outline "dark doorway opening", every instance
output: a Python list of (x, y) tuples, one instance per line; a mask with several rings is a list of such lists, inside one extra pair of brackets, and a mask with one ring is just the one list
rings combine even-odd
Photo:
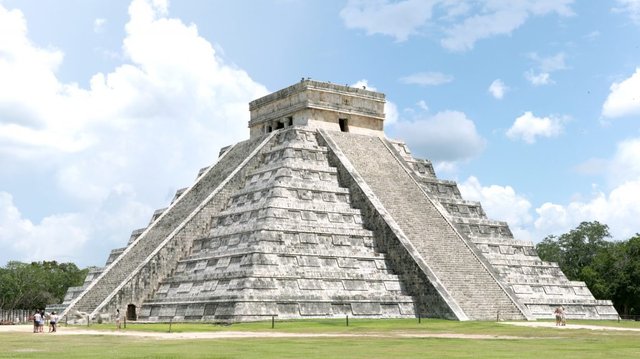
[(127, 307), (127, 311), (126, 316), (127, 320), (132, 321), (138, 320), (137, 319), (136, 306), (133, 304), (129, 304)]
[(339, 123), (340, 129), (342, 132), (349, 132), (348, 123), (348, 119), (339, 119)]
[(294, 117), (291, 116), (287, 117), (288, 125), (288, 126), (292, 126), (293, 124), (293, 118)]
[(281, 129), (285, 127), (283, 122), (278, 121), (276, 125), (276, 129)]

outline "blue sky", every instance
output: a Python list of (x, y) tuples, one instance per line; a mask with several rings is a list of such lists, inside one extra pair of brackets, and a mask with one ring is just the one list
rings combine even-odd
[(440, 178), (457, 180), (466, 199), (480, 200), (491, 218), (508, 221), (517, 238), (537, 242), (549, 234), (563, 233), (583, 221), (598, 220), (609, 225), (615, 239), (626, 239), (640, 230), (640, 0), (584, 1), (559, 0), (483, 1), (424, 0), (318, 1), (279, 0), (263, 1), (163, 1), (0, 0), (0, 266), (10, 260), (44, 260), (73, 261), (83, 266), (103, 264), (110, 249), (125, 245), (132, 230), (146, 225), (154, 209), (165, 207), (177, 189), (191, 184), (199, 168), (214, 163), (220, 147), (248, 138), (248, 101), (297, 82), (302, 77), (376, 89), (388, 95), (386, 136), (406, 141), (416, 157), (432, 159)]

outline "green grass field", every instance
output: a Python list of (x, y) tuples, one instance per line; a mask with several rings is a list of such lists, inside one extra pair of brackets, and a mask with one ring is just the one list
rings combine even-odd
[[(568, 329), (520, 327), (490, 322), (460, 322), (440, 320), (422, 320), (421, 325), (415, 320), (351, 320), (348, 328), (344, 320), (297, 321), (276, 322), (275, 329), (271, 329), (271, 322), (246, 323), (227, 326), (200, 324), (171, 324), (172, 333), (239, 331), (246, 332), (332, 334), (337, 337), (291, 338), (195, 339), (164, 339), (106, 335), (65, 335), (18, 333), (0, 333), (0, 358), (220, 358), (444, 358), (640, 358), (640, 332), (624, 331), (597, 331), (585, 329)], [(406, 338), (404, 334), (426, 335), (449, 334), (517, 337), (517, 339), (423, 338)], [(125, 331), (168, 332), (169, 324), (129, 324)], [(636, 322), (593, 322), (581, 321), (575, 323), (621, 327), (640, 328), (640, 324)], [(89, 329), (96, 330), (113, 331), (113, 325), (92, 325)], [(73, 329), (85, 330), (86, 326)]]

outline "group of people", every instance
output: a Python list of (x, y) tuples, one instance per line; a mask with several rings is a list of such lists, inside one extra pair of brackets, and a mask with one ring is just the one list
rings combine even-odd
[(563, 306), (560, 306), (555, 309), (554, 313), (556, 321), (556, 326), (565, 326), (566, 324), (566, 315), (565, 310)]
[(51, 312), (50, 314), (46, 314), (44, 310), (36, 310), (33, 316), (34, 330), (33, 328), (34, 333), (44, 333), (44, 326), (46, 319), (49, 323), (49, 332), (56, 332), (57, 328), (58, 316), (55, 311)]

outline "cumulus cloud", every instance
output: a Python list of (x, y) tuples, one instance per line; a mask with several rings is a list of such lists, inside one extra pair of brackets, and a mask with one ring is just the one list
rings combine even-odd
[(618, 5), (612, 9), (613, 11), (625, 14), (636, 24), (640, 25), (640, 0), (616, 0)]
[(632, 115), (636, 115), (640, 114), (640, 67), (638, 67), (635, 72), (628, 78), (618, 83), (613, 83), (610, 87), (610, 92), (602, 107), (602, 116), (609, 118), (614, 118)]
[(620, 142), (617, 146), (615, 154), (606, 166), (607, 171), (606, 172), (609, 184), (616, 186), (630, 181), (640, 180), (640, 138), (632, 138)]
[(574, 228), (582, 222), (596, 220), (609, 225), (614, 239), (621, 240), (627, 239), (640, 232), (640, 225), (637, 220), (640, 216), (640, 143), (640, 138), (632, 138), (619, 143), (614, 155), (608, 159), (595, 159), (588, 161), (600, 167), (599, 173), (605, 175), (608, 182), (609, 189), (600, 189), (594, 185), (591, 193), (585, 195), (581, 194), (574, 196), (578, 198), (565, 203), (544, 202), (532, 210), (532, 205), (527, 197), (517, 193), (513, 187), (495, 185), (483, 186), (476, 177), (470, 177), (458, 186), (464, 198), (481, 202), (489, 218), (496, 220), (504, 220), (508, 222), (516, 238), (538, 241), (550, 234), (563, 234)]
[[(86, 248), (87, 264), (101, 264), (105, 252), (92, 251), (90, 247), (112, 237), (118, 237), (123, 245), (132, 229), (146, 222), (154, 207), (165, 206), (175, 189), (191, 183), (198, 169), (215, 161), (219, 147), (247, 138), (248, 102), (267, 93), (266, 88), (252, 80), (242, 69), (225, 64), (208, 41), (199, 35), (197, 27), (168, 16), (167, 1), (134, 0), (129, 7), (129, 19), (123, 44), (124, 63), (108, 73), (97, 73), (90, 79), (88, 88), (59, 80), (55, 73), (65, 57), (61, 50), (37, 46), (28, 38), (26, 18), (19, 10), (8, 10), (0, 5), (0, 80), (0, 160), (4, 165), (20, 169), (43, 163), (49, 167), (54, 181), (66, 200), (83, 208), (72, 213), (52, 214), (44, 222), (34, 223), (5, 196), (0, 211), (13, 214), (17, 220), (3, 223), (3, 233), (12, 233), (12, 239), (30, 238), (25, 228), (34, 228), (34, 239), (50, 223), (55, 223), (66, 242), (79, 244), (67, 248)], [(145, 208), (146, 216), (130, 215), (138, 224), (105, 228), (82, 225), (83, 221), (109, 218), (110, 223), (118, 223), (118, 213), (136, 213)], [(34, 253), (51, 252), (50, 247), (33, 240), (29, 245)], [(24, 259), (2, 252), (0, 260)], [(91, 211), (101, 207), (101, 213)]]
[(456, 111), (442, 111), (431, 117), (421, 118), (396, 123), (392, 130), (393, 135), (405, 140), (414, 153), (421, 157), (428, 158), (434, 161), (451, 162), (464, 161), (476, 156), (483, 150), (486, 144), (486, 140), (478, 134), (474, 122), (468, 118), (464, 113)]
[(503, 81), (499, 79), (495, 79), (490, 85), (488, 89), (488, 90), (494, 98), (498, 99), (502, 99), (506, 93), (509, 89), (509, 87), (505, 85)]
[(563, 124), (566, 120), (566, 117), (561, 118), (552, 116), (548, 117), (537, 117), (528, 111), (515, 120), (512, 126), (506, 132), (506, 134), (510, 139), (515, 140), (520, 139), (529, 144), (535, 143), (538, 137), (545, 137), (549, 138), (558, 136), (563, 130)]
[[(93, 265), (102, 265), (111, 249), (124, 245), (128, 236), (116, 233), (123, 228), (130, 232), (142, 223), (148, 220), (152, 208), (129, 198), (125, 201), (121, 201), (115, 198), (111, 201), (106, 201), (101, 207), (82, 212), (71, 212), (48, 215), (36, 223), (25, 217), (14, 203), (12, 195), (6, 192), (0, 191), (0, 246), (4, 249), (0, 255), (0, 262), (3, 263), (8, 260), (35, 261), (49, 260), (70, 261), (82, 266)], [(99, 241), (94, 237), (99, 233), (107, 233)]]
[(533, 70), (531, 69), (525, 72), (525, 77), (532, 85), (536, 86), (547, 85), (555, 83), (550, 77), (550, 73), (546, 72), (543, 72), (537, 73)]
[[(387, 99), (384, 106), (385, 118), (384, 125), (387, 126), (392, 125), (397, 122), (399, 118), (399, 115), (396, 104), (392, 102)], [(358, 88), (366, 89), (372, 91), (377, 91), (377, 88), (369, 84), (367, 79), (361, 79), (351, 85), (351, 87)]]
[(565, 62), (565, 54), (561, 52), (555, 55), (547, 57), (542, 57), (535, 53), (529, 54), (529, 58), (535, 62), (535, 68), (530, 69), (525, 72), (525, 77), (529, 82), (535, 86), (546, 85), (555, 83), (551, 77), (551, 73), (561, 70), (567, 69), (567, 66)]
[(466, 17), (461, 21), (446, 29), (445, 36), (441, 41), (442, 46), (453, 51), (464, 51), (472, 49), (476, 41), (498, 35), (507, 35), (524, 24), (532, 16), (541, 16), (555, 13), (561, 16), (571, 16), (573, 13), (570, 7), (574, 0), (526, 0), (524, 1), (495, 1), (481, 2), (476, 6), (480, 7), (475, 14)]
[(380, 34), (394, 37), (398, 41), (405, 41), (411, 36), (427, 30), (443, 37), (440, 42), (443, 47), (453, 51), (464, 51), (472, 49), (477, 41), (499, 35), (507, 35), (524, 24), (530, 17), (554, 14), (570, 17), (573, 13), (570, 6), (574, 0), (541, 0), (468, 2), (445, 0), (406, 0), (394, 2), (387, 0), (349, 0), (340, 13), (346, 28), (364, 29), (368, 35)]
[(411, 35), (416, 34), (418, 29), (430, 18), (433, 5), (436, 1), (411, 0), (392, 2), (385, 0), (349, 0), (345, 6), (340, 12), (340, 16), (343, 20), (347, 28), (356, 29), (364, 29), (368, 35), (379, 34), (386, 35), (394, 37), (398, 41), (405, 41)]
[(619, 142), (616, 151), (610, 159), (593, 159), (588, 162), (598, 163), (608, 183), (609, 189), (605, 190), (594, 188), (593, 192), (585, 199), (573, 201), (567, 204), (545, 203), (536, 209), (538, 217), (535, 222), (535, 230), (540, 233), (563, 233), (576, 226), (583, 221), (597, 220), (610, 226), (612, 234), (616, 239), (627, 239), (636, 233), (640, 232), (640, 227), (637, 220), (640, 215), (640, 171), (640, 138), (633, 138)]
[(424, 86), (434, 86), (444, 84), (453, 81), (453, 76), (437, 72), (419, 72), (421, 73), (416, 73), (400, 78), (400, 82), (407, 84), (414, 84)]
[(535, 210), (538, 216), (535, 222), (535, 230), (540, 233), (563, 233), (576, 226), (581, 222), (596, 220), (610, 226), (612, 236), (616, 239), (627, 239), (640, 231), (637, 220), (640, 215), (640, 179), (633, 181), (628, 181), (616, 187), (608, 193), (601, 191), (592, 194), (591, 198), (585, 201), (574, 201), (566, 205), (550, 203), (545, 203)]
[(77, 252), (88, 240), (89, 234), (85, 224), (77, 214), (61, 214), (45, 217), (38, 225), (24, 218), (13, 202), (13, 197), (8, 193), (0, 191), (0, 244), (3, 249), (2, 259), (19, 258), (24, 261), (55, 259), (63, 257), (70, 253)]
[(462, 195), (467, 200), (480, 201), (489, 219), (507, 221), (516, 239), (529, 240), (533, 239), (528, 227), (533, 223), (533, 218), (530, 212), (532, 206), (528, 199), (521, 195), (517, 194), (511, 186), (501, 186), (497, 185), (483, 186), (476, 177), (472, 176), (458, 185)]

